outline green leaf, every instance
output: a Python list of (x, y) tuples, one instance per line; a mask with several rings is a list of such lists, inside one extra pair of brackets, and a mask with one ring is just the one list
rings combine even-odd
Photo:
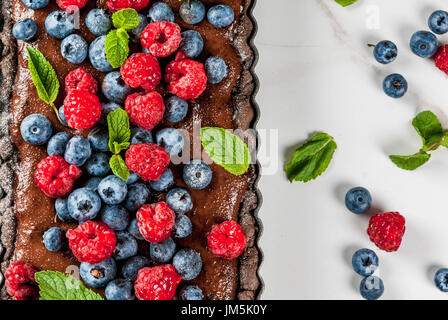
[(106, 37), (105, 46), (106, 53), (106, 57), (109, 62), (113, 68), (118, 68), (122, 66), (126, 60), (129, 54), (129, 36), (127, 32), (123, 29), (114, 30), (110, 31)]
[[(424, 145), (423, 149), (426, 151), (426, 149), (442, 141), (443, 131), (442, 126), (439, 120), (435, 114), (430, 111), (423, 111), (414, 118), (412, 123), (415, 129), (421, 137)], [(436, 146), (431, 149), (435, 150), (439, 147)]]
[(125, 162), (121, 156), (116, 154), (110, 158), (110, 166), (113, 173), (121, 178), (125, 181), (127, 181), (128, 180), (130, 176), (130, 172)]
[(122, 28), (128, 30), (132, 29), (138, 26), (140, 19), (136, 10), (131, 8), (127, 8), (116, 12), (112, 15), (112, 19), (114, 27), (118, 29)]
[(70, 275), (65, 275), (59, 272), (53, 271), (41, 271), (36, 273), (35, 274), (35, 279), (39, 286), (40, 300), (104, 300), (100, 295), (85, 287), (83, 283)]
[(318, 133), (296, 150), (291, 160), (286, 164), (285, 169), (288, 178), (291, 182), (296, 181), (308, 182), (309, 181), (315, 179), (323, 173), (328, 167), (337, 148), (337, 145), (332, 137), (325, 133)]
[(448, 132), (444, 132), (441, 142), (441, 145), (447, 148), (448, 148)]
[(41, 100), (52, 106), (58, 95), (60, 85), (55, 71), (50, 63), (43, 55), (40, 51), (31, 47), (26, 47), (28, 55), (28, 65), (32, 78), (34, 84), (37, 90), (39, 96)]
[(129, 148), (130, 144), (129, 142), (131, 134), (130, 129), (129, 118), (125, 110), (120, 108), (109, 113), (107, 117), (108, 128), (109, 134), (109, 143), (108, 143), (110, 151), (114, 154), (119, 154), (123, 150)]
[(424, 164), (430, 160), (431, 156), (431, 155), (425, 152), (421, 152), (419, 153), (414, 155), (406, 156), (400, 156), (394, 155), (390, 156), (390, 158), (394, 164), (395, 164), (400, 168), (405, 170), (409, 170), (411, 171), (416, 169)]
[(357, 2), (359, 0), (335, 0), (337, 3), (344, 7), (351, 5)]
[(205, 151), (215, 163), (221, 166), (229, 172), (235, 175), (243, 175), (247, 170), (251, 162), (251, 156), (247, 145), (237, 136), (222, 128), (214, 127), (203, 127), (201, 130), (201, 139), (202, 145)]

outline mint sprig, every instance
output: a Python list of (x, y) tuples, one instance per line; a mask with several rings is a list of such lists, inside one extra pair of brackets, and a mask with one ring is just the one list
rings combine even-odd
[(307, 182), (316, 178), (326, 171), (333, 157), (335, 150), (337, 149), (337, 145), (332, 137), (326, 133), (317, 133), (310, 139), (299, 147), (295, 152), (291, 160), (286, 164), (285, 169), (286, 174), (290, 182), (297, 181)]
[(392, 155), (389, 157), (393, 163), (397, 165), (399, 168), (412, 171), (422, 166), (430, 160), (431, 156), (428, 152), (437, 150), (441, 145), (448, 148), (448, 133), (443, 131), (442, 125), (436, 115), (430, 111), (423, 111), (416, 116), (413, 120), (412, 123), (415, 129), (420, 136), (421, 137), (423, 146), (417, 153), (408, 156)]
[(337, 3), (344, 7), (351, 5), (357, 2), (359, 0), (335, 0)]
[(28, 67), (30, 71), (32, 79), (37, 91), (39, 97), (42, 101), (51, 106), (56, 114), (58, 119), (61, 124), (65, 126), (54, 103), (58, 96), (60, 86), (58, 78), (54, 69), (50, 63), (39, 50), (28, 46), (27, 45), (26, 49), (28, 56)]
[(113, 24), (116, 29), (110, 31), (106, 37), (105, 43), (106, 57), (113, 68), (118, 68), (122, 66), (126, 60), (129, 54), (129, 36), (127, 31), (137, 27), (140, 21), (137, 11), (131, 8), (127, 8), (116, 12), (112, 15), (112, 20)]
[(201, 130), (201, 142), (205, 151), (215, 163), (221, 166), (229, 172), (235, 175), (243, 175), (247, 170), (251, 162), (251, 156), (247, 145), (237, 136), (222, 128), (214, 127), (203, 127)]
[(42, 271), (35, 273), (35, 279), (39, 286), (40, 300), (104, 300), (100, 295), (85, 287), (83, 283), (72, 276), (63, 274), (55, 271)]
[(130, 128), (129, 118), (125, 110), (120, 108), (114, 111), (113, 111), (108, 114), (107, 118), (109, 137), (109, 141), (108, 145), (110, 150), (113, 154), (110, 160), (110, 166), (113, 173), (120, 177), (125, 181), (129, 180), (130, 172), (120, 154), (120, 152), (129, 148), (130, 144), (130, 139), (131, 135)]

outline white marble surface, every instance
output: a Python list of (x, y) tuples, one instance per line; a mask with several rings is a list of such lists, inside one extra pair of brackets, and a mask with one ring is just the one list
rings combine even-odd
[[(359, 283), (361, 279), (351, 268), (351, 255), (356, 249), (364, 247), (375, 249), (380, 258), (379, 276), (384, 280), (385, 290), (384, 299), (447, 299), (447, 295), (437, 291), (432, 282), (434, 267), (448, 265), (448, 153), (446, 149), (435, 152), (429, 164), (414, 172), (406, 172), (394, 166), (388, 158), (388, 154), (412, 154), (419, 149), (421, 142), (411, 125), (411, 120), (420, 110), (431, 109), (442, 119), (443, 127), (448, 129), (448, 77), (436, 68), (431, 60), (424, 60), (412, 54), (407, 45), (414, 30), (425, 29), (428, 16), (436, 9), (448, 9), (448, 4), (442, 0), (359, 0), (358, 4), (344, 9), (331, 0), (259, 0), (254, 13), (260, 27), (256, 41), (260, 56), (256, 71), (262, 83), (257, 98), (261, 111), (258, 129), (279, 129), (279, 167), (274, 174), (263, 175), (259, 184), (263, 197), (263, 203), (259, 215), (265, 225), (260, 244), (264, 252), (264, 261), (260, 271), (265, 283), (262, 299), (359, 299)], [(373, 196), (375, 208), (382, 211), (399, 211), (407, 218), (407, 229), (402, 246), (397, 253), (386, 253), (379, 250), (369, 241), (366, 231), (369, 217), (352, 215), (345, 207), (343, 200), (347, 189), (359, 185), (367, 187)], [(324, 131), (334, 136), (339, 147), (328, 171), (316, 181), (305, 184), (298, 182), (290, 185), (281, 169), (292, 148), (317, 131)], [(384, 39), (393, 40), (399, 48), (399, 58), (393, 63), (386, 66), (376, 63), (367, 45)], [(391, 99), (382, 92), (381, 83), (386, 74), (401, 72), (409, 82), (409, 93), (401, 100)], [(373, 25), (376, 12), (379, 16), (379, 25)], [(440, 37), (442, 42), (448, 43), (448, 36)]]

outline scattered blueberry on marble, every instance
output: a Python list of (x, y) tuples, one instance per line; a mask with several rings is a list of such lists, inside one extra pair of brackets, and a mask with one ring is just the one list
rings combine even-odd
[(64, 154), (68, 141), (71, 139), (72, 135), (66, 132), (58, 132), (49, 139), (47, 146), (47, 152), (49, 156), (62, 155)]
[(373, 276), (369, 276), (364, 278), (361, 282), (360, 287), (360, 292), (363, 298), (367, 300), (376, 300), (381, 297), (384, 292), (384, 286), (383, 281), (379, 277)]
[(136, 218), (134, 218), (129, 224), (127, 231), (135, 238), (138, 240), (145, 240), (143, 236), (141, 234), (138, 226), (138, 222)]
[(171, 239), (173, 238), (168, 238), (162, 242), (158, 243), (150, 243), (149, 254), (150, 252), (150, 257), (157, 263), (162, 264), (166, 263), (170, 261), (174, 255), (176, 251), (176, 243)]
[(352, 257), (352, 265), (355, 272), (363, 276), (369, 276), (373, 274), (378, 267), (379, 263), (379, 259), (375, 252), (369, 249), (360, 249), (355, 252)]
[(208, 58), (207, 58), (204, 65), (207, 75), (208, 81), (213, 84), (216, 84), (222, 81), (226, 76), (228, 71), (226, 62), (221, 57), (217, 56), (213, 56)]
[(138, 144), (153, 143), (153, 138), (152, 133), (151, 131), (136, 127), (135, 127), (131, 129), (131, 144)]
[(433, 12), (429, 18), (428, 20), (428, 24), (431, 31), (437, 34), (444, 34), (448, 32), (448, 12), (442, 10), (438, 10), (434, 12)]
[(101, 208), (101, 201), (97, 194), (93, 191), (89, 189), (85, 188), (81, 188), (75, 190), (69, 195), (67, 203), (67, 208), (69, 213), (71, 217), (79, 221), (85, 221), (93, 219), (96, 217)]
[(368, 190), (362, 187), (356, 187), (349, 190), (346, 195), (345, 200), (346, 207), (352, 212), (356, 214), (362, 214), (366, 212), (370, 209), (372, 200), (371, 196)]
[(172, 208), (175, 213), (180, 214), (184, 214), (191, 210), (192, 206), (192, 199), (190, 194), (186, 189), (180, 188), (174, 188), (167, 193), (166, 199), (166, 203)]
[(201, 289), (198, 286), (194, 285), (189, 285), (183, 288), (182, 288), (179, 294), (180, 301), (181, 300), (203, 300), (203, 293)]
[(89, 49), (89, 57), (90, 61), (94, 68), (102, 72), (109, 72), (113, 70), (113, 68), (110, 64), (106, 57), (105, 42), (106, 36), (104, 35), (97, 38), (90, 44)]
[(140, 39), (141, 34), (148, 24), (149, 23), (147, 18), (146, 16), (142, 14), (138, 14), (139, 18), (140, 18), (139, 23), (136, 27), (131, 30), (130, 31), (131, 35), (132, 35), (134, 40), (136, 40)]
[(227, 5), (221, 4), (219, 4), (214, 6), (209, 9), (207, 14), (207, 18), (210, 23), (217, 28), (221, 28), (226, 27), (233, 23), (233, 22), (235, 18), (233, 9)]
[(22, 0), (23, 4), (27, 7), (31, 9), (36, 10), (41, 9), (45, 7), (49, 4), (50, 0)]
[(107, 284), (109, 282), (114, 279), (117, 271), (116, 263), (112, 257), (111, 257), (103, 261), (95, 264), (90, 264), (83, 261), (80, 265), (80, 275), (85, 284), (90, 287), (95, 288), (104, 288)]
[(181, 33), (181, 42), (179, 48), (179, 50), (181, 50), (185, 53), (188, 58), (195, 58), (200, 55), (202, 51), (204, 46), (204, 42), (202, 37), (199, 32), (198, 32), (194, 30), (188, 30)]
[(105, 223), (112, 229), (116, 231), (120, 231), (124, 230), (128, 227), (129, 221), (129, 214), (127, 210), (123, 206), (119, 205), (105, 205), (101, 210), (100, 217), (101, 221)]
[(108, 155), (104, 153), (99, 152), (97, 153), (93, 153), (92, 155), (87, 161), (85, 165), (86, 170), (89, 174), (93, 176), (102, 177), (106, 175), (110, 170), (109, 160), (110, 160)]
[(91, 10), (90, 10), (85, 19), (86, 25), (90, 32), (97, 36), (106, 35), (112, 27), (112, 21), (110, 15), (103, 9), (96, 8)]
[(171, 169), (167, 168), (163, 174), (162, 174), (158, 180), (154, 181), (150, 181), (149, 184), (150, 186), (153, 190), (161, 192), (166, 191), (174, 185), (174, 177)]
[(380, 41), (374, 48), (374, 56), (377, 61), (382, 64), (388, 64), (394, 61), (397, 57), (398, 53), (398, 49), (397, 47), (392, 41), (384, 40), (385, 41)]
[(191, 280), (197, 277), (201, 271), (202, 267), (202, 260), (199, 253), (194, 250), (190, 248), (185, 248), (177, 252), (173, 258), (172, 264), (181, 276), (183, 280)]
[(184, 166), (183, 173), (183, 179), (186, 184), (190, 187), (194, 189), (203, 189), (207, 187), (210, 183), (212, 179), (212, 172), (208, 164), (201, 160), (197, 159), (194, 159)]
[(118, 103), (123, 103), (128, 95), (132, 92), (132, 88), (123, 81), (121, 77), (120, 72), (114, 71), (107, 74), (104, 79), (102, 85), (102, 91), (106, 98), (113, 102)]
[(183, 21), (187, 23), (188, 24), (197, 24), (201, 22), (204, 18), (206, 9), (202, 2), (201, 2), (197, 0), (192, 0), (190, 1), (186, 1), (182, 3), (179, 10), (179, 14)]
[(40, 114), (31, 114), (24, 119), (21, 123), (20, 127), (20, 131), (23, 139), (28, 143), (35, 145), (42, 145), (46, 143), (50, 139), (53, 129), (50, 121), (44, 116)]
[(434, 277), (434, 282), (436, 286), (440, 291), (444, 292), (448, 292), (448, 269), (444, 268), (442, 268), (437, 271)]
[(135, 281), (137, 277), (138, 271), (142, 268), (150, 266), (150, 262), (148, 258), (143, 256), (134, 256), (125, 261), (124, 265), (123, 263), (122, 272), (123, 277), (131, 281)]
[(95, 128), (89, 133), (88, 138), (89, 141), (93, 150), (95, 151), (102, 152), (108, 152), (109, 150), (108, 141), (109, 143), (109, 136), (107, 132), (104, 128)]
[(43, 234), (43, 242), (46, 249), (53, 252), (59, 251), (62, 248), (64, 240), (64, 235), (61, 229), (57, 227), (53, 227), (49, 229)]
[(168, 121), (174, 123), (178, 122), (184, 119), (186, 116), (188, 112), (188, 102), (174, 95), (165, 100), (165, 105), (166, 109), (165, 110), (164, 118)]
[(142, 183), (135, 183), (128, 186), (128, 190), (126, 198), (124, 204), (125, 208), (129, 210), (130, 211), (136, 211), (145, 204), (148, 199), (150, 195), (150, 192), (146, 185)]
[(175, 220), (175, 226), (173, 231), (175, 238), (185, 238), (191, 234), (192, 232), (192, 223), (189, 217), (183, 214), (178, 214)]
[(92, 177), (88, 179), (83, 185), (84, 188), (87, 188), (95, 192), (97, 192), (99, 183), (101, 182), (102, 178), (100, 177)]
[(156, 140), (157, 144), (165, 149), (171, 156), (175, 156), (181, 153), (184, 146), (184, 139), (182, 133), (177, 129), (169, 127), (171, 128), (165, 128), (161, 130), (156, 133)]
[(167, 4), (163, 2), (155, 2), (151, 7), (148, 14), (148, 18), (149, 18), (151, 22), (158, 22), (165, 21), (174, 22), (174, 14), (170, 6)]
[(138, 245), (136, 240), (132, 235), (125, 231), (118, 231), (120, 232), (116, 232), (117, 243), (113, 253), (113, 257), (118, 261), (119, 260), (124, 260), (136, 255), (138, 249)]
[(408, 88), (408, 84), (406, 80), (402, 75), (398, 74), (391, 74), (384, 79), (383, 84), (383, 89), (386, 94), (390, 97), (395, 98), (399, 98), (404, 96), (407, 91)]
[(107, 285), (105, 291), (105, 295), (107, 300), (134, 300), (133, 289), (133, 285), (129, 280), (121, 279), (117, 279), (110, 281)]
[(47, 17), (45, 21), (45, 27), (49, 35), (55, 38), (59, 39), (63, 39), (75, 31), (74, 16), (64, 11), (58, 10), (59, 11), (54, 11), (50, 13)]
[(87, 160), (91, 155), (92, 151), (91, 149), (90, 142), (86, 138), (79, 136), (74, 136), (68, 141), (64, 155), (64, 159), (69, 163), (78, 166), (82, 166)]
[(59, 198), (55, 200), (55, 210), (58, 217), (61, 221), (66, 222), (73, 222), (74, 220), (70, 215), (68, 210), (67, 203), (67, 199)]
[(14, 24), (12, 31), (13, 36), (18, 40), (27, 41), (31, 40), (35, 35), (37, 31), (37, 26), (35, 22), (31, 19), (28, 18), (18, 22)]
[(88, 45), (84, 38), (76, 34), (72, 34), (63, 39), (61, 43), (61, 53), (64, 58), (69, 62), (73, 64), (79, 64), (83, 62), (86, 58), (88, 54)]
[(437, 52), (439, 44), (437, 37), (432, 33), (428, 31), (418, 31), (413, 34), (410, 41), (410, 45), (412, 52), (419, 56), (423, 58), (431, 58)]
[(103, 201), (107, 204), (114, 205), (119, 204), (125, 200), (127, 193), (127, 186), (125, 182), (119, 177), (114, 175), (109, 175), (101, 181), (98, 187), (98, 193)]

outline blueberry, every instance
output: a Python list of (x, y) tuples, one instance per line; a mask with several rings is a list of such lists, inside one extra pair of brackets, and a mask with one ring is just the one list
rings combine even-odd
[(184, 139), (182, 133), (178, 129), (172, 128), (165, 128), (157, 132), (156, 136), (156, 140), (157, 144), (164, 148), (171, 156), (175, 156), (182, 152), (184, 145)]
[(46, 249), (53, 252), (59, 251), (62, 248), (64, 239), (64, 235), (61, 229), (57, 227), (53, 227), (49, 229), (43, 234), (43, 243)]
[(124, 264), (122, 268), (122, 273), (123, 277), (131, 281), (135, 281), (137, 277), (138, 271), (143, 268), (146, 267), (150, 266), (150, 262), (149, 259), (143, 256), (136, 256), (129, 258)]
[(104, 152), (108, 152), (109, 150), (108, 141), (109, 143), (109, 136), (107, 132), (104, 128), (94, 128), (89, 134), (88, 139), (90, 143), (93, 150), (96, 151)]
[(125, 182), (120, 178), (114, 175), (109, 175), (101, 181), (98, 187), (98, 192), (102, 200), (107, 204), (113, 205), (118, 204), (124, 201), (126, 197), (127, 193), (127, 186)]
[(176, 245), (172, 238), (168, 238), (162, 242), (158, 243), (150, 243), (150, 249), (149, 247), (150, 257), (157, 263), (162, 264), (166, 263), (170, 261), (174, 255), (176, 251)]
[(191, 280), (197, 277), (201, 271), (202, 267), (202, 261), (199, 253), (194, 250), (190, 248), (182, 249), (175, 254), (172, 264), (181, 276), (183, 280)]
[(131, 30), (130, 31), (131, 35), (133, 35), (133, 39), (136, 40), (137, 40), (140, 38), (141, 34), (148, 24), (148, 20), (146, 16), (142, 14), (138, 14), (139, 18), (140, 18), (139, 23), (136, 27)]
[(372, 200), (371, 196), (368, 190), (362, 187), (356, 187), (349, 190), (346, 195), (345, 200), (346, 207), (352, 212), (356, 214), (361, 214), (366, 212), (370, 209)]
[(155, 2), (151, 7), (148, 14), (148, 18), (150, 18), (151, 22), (156, 22), (165, 21), (174, 22), (174, 14), (171, 8), (168, 4), (161, 2)]
[(433, 12), (429, 18), (428, 20), (428, 24), (431, 31), (437, 34), (444, 34), (448, 32), (448, 12), (442, 10), (438, 10), (434, 12)]
[(184, 119), (186, 116), (188, 112), (188, 102), (176, 96), (170, 96), (165, 102), (166, 110), (164, 116), (164, 117), (167, 121), (175, 123), (180, 121)]
[(393, 42), (386, 40), (379, 42), (375, 47), (373, 52), (374, 54), (375, 59), (380, 63), (384, 64), (388, 64), (394, 61), (396, 58), (398, 54), (398, 50), (396, 46)]
[(90, 264), (83, 261), (80, 265), (80, 275), (85, 284), (90, 287), (95, 288), (104, 288), (111, 280), (115, 278), (116, 272), (117, 271), (116, 264), (113, 258), (109, 258), (101, 262), (94, 264)]
[(134, 300), (134, 296), (132, 292), (133, 290), (133, 285), (130, 281), (122, 279), (115, 279), (117, 280), (113, 280), (107, 284), (105, 291), (105, 295), (107, 300)]
[(385, 93), (389, 96), (393, 98), (399, 98), (403, 96), (404, 96), (407, 91), (408, 87), (408, 84), (406, 80), (402, 75), (398, 74), (391, 74), (384, 79), (383, 84), (383, 89)]
[(97, 36), (106, 35), (112, 27), (112, 22), (111, 18), (109, 14), (107, 14), (105, 10), (96, 8), (89, 11), (85, 19), (86, 25), (90, 32)]
[(190, 187), (194, 189), (203, 189), (209, 185), (212, 179), (212, 172), (208, 164), (207, 164), (201, 160), (195, 159), (189, 163), (184, 166), (183, 175), (183, 179), (186, 184)]
[(37, 26), (35, 22), (31, 19), (28, 18), (18, 22), (14, 24), (12, 31), (13, 36), (17, 39), (19, 40), (28, 41), (32, 39), (35, 35), (37, 31)]
[(174, 185), (174, 178), (171, 169), (167, 168), (157, 181), (150, 181), (149, 184), (150, 186), (153, 190), (161, 192), (166, 191)]
[(436, 286), (440, 291), (444, 292), (448, 292), (448, 269), (444, 268), (442, 268), (437, 271), (434, 277), (434, 282)]
[(180, 300), (203, 300), (203, 293), (201, 289), (198, 286), (194, 285), (190, 285), (181, 289), (179, 296)]
[(220, 57), (216, 56), (212, 56), (212, 57), (207, 58), (205, 62), (205, 68), (207, 76), (209, 82), (213, 84), (216, 84), (220, 82), (226, 77), (227, 73), (227, 65), (224, 60)]
[(132, 92), (132, 88), (123, 81), (121, 77), (120, 72), (114, 71), (107, 74), (104, 79), (102, 85), (102, 91), (106, 98), (116, 103), (123, 103), (128, 95)]
[(55, 210), (58, 217), (61, 221), (66, 222), (72, 222), (74, 221), (72, 217), (70, 216), (67, 205), (67, 199), (59, 198), (55, 200)]
[(412, 35), (410, 42), (410, 46), (412, 51), (417, 55), (423, 58), (429, 58), (433, 56), (437, 52), (439, 44), (437, 38), (433, 33), (426, 31), (418, 31)]
[(207, 14), (207, 18), (210, 23), (217, 28), (220, 28), (229, 26), (233, 22), (235, 18), (233, 9), (227, 5), (221, 4), (219, 4), (214, 6), (209, 9)]
[(75, 31), (74, 16), (64, 11), (58, 10), (59, 11), (54, 11), (50, 13), (47, 17), (45, 21), (45, 27), (49, 35), (55, 38), (59, 39), (63, 39), (67, 36)]
[(352, 259), (352, 265), (355, 272), (363, 276), (369, 276), (373, 274), (378, 267), (379, 263), (378, 257), (375, 252), (369, 249), (360, 249), (353, 254)]
[(59, 132), (52, 136), (48, 142), (47, 148), (47, 152), (49, 156), (59, 155), (63, 155), (65, 151), (66, 147), (66, 145), (72, 136), (68, 133), (64, 132)]
[(188, 30), (181, 33), (181, 42), (179, 48), (179, 50), (181, 50), (185, 53), (188, 58), (195, 58), (200, 55), (202, 51), (204, 46), (204, 42), (202, 37), (199, 32), (198, 32), (194, 30)]
[(153, 139), (151, 131), (139, 128), (132, 128), (131, 131), (131, 144), (138, 144), (153, 143)]
[(86, 138), (79, 136), (74, 136), (68, 141), (64, 155), (64, 159), (69, 163), (78, 166), (82, 166), (87, 160), (91, 155), (92, 151), (91, 152), (91, 147), (89, 142)]
[(109, 102), (107, 103), (102, 103), (102, 112), (101, 116), (100, 123), (107, 126), (107, 117), (109, 113), (118, 109), (122, 107), (118, 104), (113, 102)]
[(89, 189), (85, 188), (75, 189), (68, 197), (67, 206), (68, 210), (71, 217), (79, 221), (84, 221), (94, 219), (97, 215), (101, 208), (101, 201), (97, 194), (93, 191)]
[(99, 183), (101, 182), (102, 178), (98, 177), (92, 177), (86, 181), (83, 185), (83, 187), (87, 188), (95, 192), (97, 192)]
[(116, 231), (121, 231), (126, 229), (129, 223), (129, 214), (125, 208), (120, 205), (117, 206), (113, 205), (105, 205), (101, 210), (101, 220), (105, 223), (112, 229)]
[(110, 170), (109, 160), (109, 156), (104, 153), (94, 153), (87, 161), (85, 165), (86, 170), (90, 175), (95, 176), (102, 177), (106, 175)]
[(46, 143), (50, 139), (53, 129), (50, 121), (44, 116), (40, 114), (31, 114), (25, 118), (22, 122), (20, 126), (20, 131), (23, 139), (28, 143), (35, 145), (42, 145)]
[(192, 199), (189, 193), (186, 189), (180, 188), (176, 188), (169, 191), (166, 197), (166, 202), (173, 210), (175, 212), (178, 214), (184, 214), (191, 210), (192, 206)]
[(192, 0), (190, 1), (186, 1), (182, 3), (179, 10), (179, 14), (183, 21), (187, 23), (188, 24), (195, 24), (199, 23), (204, 19), (205, 15), (205, 7), (202, 3), (202, 2), (196, 0)]
[(191, 234), (192, 232), (192, 223), (190, 219), (190, 218), (183, 214), (179, 214), (176, 218), (175, 222), (175, 226), (173, 231), (176, 238), (185, 238)]
[(138, 223), (137, 219), (135, 217), (130, 223), (127, 231), (135, 238), (138, 240), (145, 240), (143, 236), (141, 234), (139, 230)]
[(125, 201), (125, 208), (131, 211), (136, 211), (141, 208), (140, 207), (144, 205), (148, 199), (150, 195), (150, 191), (149, 190), (144, 184), (140, 183), (136, 183), (129, 185), (128, 190), (128, 192)]
[(361, 282), (360, 287), (360, 292), (363, 298), (367, 300), (375, 300), (381, 297), (384, 292), (384, 286), (383, 282), (379, 277), (373, 276), (369, 276), (364, 278)]
[(68, 126), (68, 124), (66, 120), (64, 111), (64, 107), (63, 105), (59, 107), (58, 110), (59, 117), (60, 117), (64, 125)]
[(49, 3), (50, 0), (22, 0), (23, 4), (27, 7), (34, 10), (40, 9), (46, 7)]
[(93, 67), (102, 72), (109, 72), (113, 70), (113, 69), (106, 57), (105, 44), (106, 35), (105, 37), (104, 35), (97, 38), (90, 44), (89, 49), (89, 57), (90, 61), (93, 66)]
[(61, 53), (64, 58), (69, 62), (73, 64), (79, 64), (83, 62), (86, 58), (88, 53), (88, 45), (86, 41), (80, 36), (76, 34), (72, 34), (63, 39), (61, 43)]
[(117, 240), (116, 246), (114, 250), (113, 255), (116, 260), (123, 260), (131, 257), (137, 255), (138, 245), (136, 240), (132, 235), (125, 231), (118, 231), (120, 232), (116, 232), (116, 236)]
[(132, 184), (139, 180), (140, 177), (132, 171), (130, 171), (130, 175), (127, 181), (122, 180), (128, 185)]

